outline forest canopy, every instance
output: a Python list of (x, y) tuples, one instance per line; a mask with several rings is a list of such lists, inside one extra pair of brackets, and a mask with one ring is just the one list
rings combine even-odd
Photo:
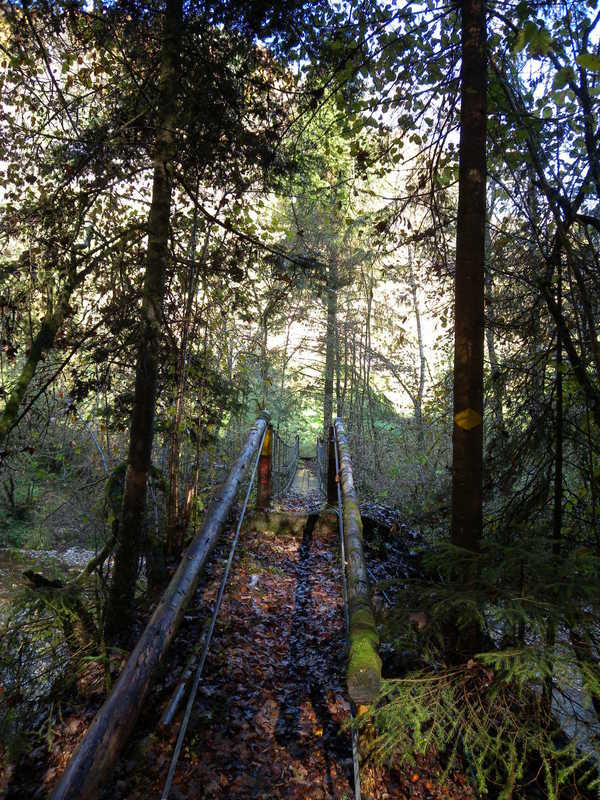
[[(418, 576), (403, 583), (396, 605), (379, 625), (393, 651), (419, 653), (406, 674), (421, 675), (422, 685), (389, 684), (364, 718), (380, 760), (428, 750), (466, 755), (477, 790), (497, 796), (589, 796), (600, 784), (588, 754), (597, 752), (600, 718), (600, 626), (598, 588), (600, 557), (600, 183), (600, 11), (597, 0), (401, 0), (242, 2), (57, 0), (53, 2), (3, 2), (0, 17), (0, 548), (64, 551), (74, 546), (90, 552), (93, 582), (66, 613), (79, 620), (79, 645), (99, 662), (133, 645), (143, 617), (206, 516), (258, 415), (267, 411), (281, 439), (299, 438), (299, 457), (316, 458), (318, 437), (326, 443), (335, 417), (343, 419), (360, 500), (395, 510), (423, 542)], [(20, 643), (13, 630), (0, 648), (0, 681), (10, 693), (11, 660)], [(0, 707), (0, 727), (15, 734), (30, 725), (10, 704)], [(405, 614), (424, 608), (428, 625), (415, 631)], [(66, 630), (56, 611), (44, 635), (63, 637)], [(537, 764), (542, 795), (527, 793)]]

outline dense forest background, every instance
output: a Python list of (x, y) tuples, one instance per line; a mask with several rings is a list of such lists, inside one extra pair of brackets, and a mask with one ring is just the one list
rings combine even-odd
[[(538, 762), (548, 797), (572, 786), (597, 788), (596, 755), (600, 704), (598, 573), (600, 550), (600, 344), (598, 339), (600, 200), (600, 12), (596, 0), (313, 3), (92, 2), (4, 2), (0, 12), (0, 239), (0, 546), (41, 550), (79, 548), (101, 554), (90, 570), (98, 579), (84, 597), (94, 624), (78, 643), (100, 658), (113, 646), (127, 647), (139, 598), (156, 592), (210, 503), (256, 416), (266, 408), (284, 439), (299, 434), (301, 454), (311, 455), (336, 414), (345, 420), (360, 498), (394, 507), (426, 542), (421, 579), (404, 587), (406, 600), (386, 621), (394, 646), (418, 651), (423, 679), (372, 711), (382, 754), (454, 746), (472, 751), (477, 788), (518, 797)], [(25, 641), (9, 615), (2, 650), (3, 676)], [(47, 624), (29, 637), (51, 643), (65, 631), (59, 611), (45, 609)], [(17, 751), (23, 712), (8, 704), (0, 718)], [(425, 608), (429, 623), (417, 632), (405, 620), (411, 608)], [(64, 612), (81, 620), (79, 605)]]

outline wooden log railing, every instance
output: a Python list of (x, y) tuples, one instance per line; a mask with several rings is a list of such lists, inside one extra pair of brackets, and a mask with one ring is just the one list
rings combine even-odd
[(201, 570), (223, 528), (235, 500), (239, 484), (260, 444), (268, 421), (268, 413), (258, 419), (249, 436), (223, 487), (221, 494), (211, 505), (202, 529), (190, 544), (148, 624), (131, 654), (116, 684), (69, 763), (52, 795), (52, 800), (86, 800), (95, 797), (100, 785), (120, 754), (134, 726), (153, 678), (177, 630), (196, 587)]
[(381, 679), (381, 660), (377, 651), (379, 639), (371, 603), (367, 568), (363, 551), (362, 525), (349, 448), (342, 421), (338, 418), (332, 431), (334, 442), (337, 446), (338, 466), (337, 481), (340, 487), (342, 511), (343, 537), (347, 590), (349, 656), (347, 670), (347, 684), (349, 695), (357, 706), (373, 703), (378, 695)]

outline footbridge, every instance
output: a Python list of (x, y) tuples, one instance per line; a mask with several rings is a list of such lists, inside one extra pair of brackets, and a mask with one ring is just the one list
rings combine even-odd
[[(293, 609), (288, 646), (266, 633), (264, 623), (258, 622), (255, 636), (269, 639), (269, 654), (280, 654), (280, 663), (268, 666), (282, 675), (290, 672), (290, 663), (305, 661), (298, 644), (302, 639), (302, 628), (316, 612), (311, 592), (311, 569), (327, 568), (333, 556), (338, 566), (330, 576), (337, 580), (343, 616), (332, 622), (340, 630), (340, 658), (344, 665), (348, 717), (377, 698), (381, 676), (377, 631), (370, 601), (368, 575), (362, 547), (362, 526), (348, 442), (341, 419), (331, 426), (327, 441), (317, 441), (317, 458), (308, 466), (300, 457), (299, 437), (288, 443), (272, 427), (267, 412), (258, 417), (225, 481), (207, 513), (202, 529), (185, 550), (177, 569), (111, 691), (67, 765), (53, 793), (52, 800), (74, 800), (95, 797), (110, 780), (112, 770), (133, 735), (136, 723), (149, 697), (153, 681), (168, 667), (171, 643), (194, 600), (197, 586), (209, 557), (235, 511), (235, 523), (224, 568), (206, 628), (182, 671), (168, 701), (156, 713), (156, 730), (166, 731), (178, 724), (178, 732), (164, 777), (160, 798), (176, 797), (177, 770), (198, 693), (202, 688), (203, 674), (229, 583), (235, 579), (235, 556), (239, 543), (252, 530), (257, 549), (267, 539), (280, 549), (295, 536), (300, 541), (294, 561), (286, 560), (296, 581), (296, 590), (289, 604)], [(278, 688), (281, 696), (287, 699), (272, 727), (275, 737), (300, 726), (292, 678)], [(314, 670), (314, 676), (303, 675), (317, 717), (326, 719), (323, 685), (327, 680), (322, 661), (316, 658), (300, 671)], [(278, 501), (290, 493), (301, 494), (307, 491), (321, 491), (322, 501), (319, 514), (292, 513), (277, 508)], [(356, 730), (353, 726), (347, 762), (352, 764), (354, 798), (360, 798), (360, 769)], [(320, 531), (330, 535), (319, 538), (323, 558), (319, 564), (311, 549)], [(280, 586), (272, 581), (272, 593), (283, 594), (284, 573)], [(278, 614), (277, 602), (271, 602), (269, 614)], [(323, 724), (314, 728), (314, 735), (323, 736)], [(327, 779), (332, 782), (331, 764), (327, 763)], [(193, 796), (206, 796), (200, 786)], [(253, 736), (261, 736), (258, 726)]]

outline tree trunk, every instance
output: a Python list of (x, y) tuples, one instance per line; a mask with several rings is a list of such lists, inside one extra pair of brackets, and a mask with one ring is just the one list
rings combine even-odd
[[(462, 20), (461, 113), (459, 163), (459, 197), (457, 227), (455, 295), (454, 402), (452, 510), (452, 541), (455, 546), (478, 551), (482, 530), (483, 405), (484, 290), (486, 198), (486, 0), (462, 0)], [(459, 650), (472, 651), (478, 640), (477, 625), (472, 625), (459, 638)], [(464, 577), (468, 583), (474, 575)]]
[(128, 462), (118, 543), (106, 614), (106, 635), (110, 640), (131, 630), (137, 571), (137, 564), (141, 546), (148, 472), (150, 468), (156, 396), (159, 369), (165, 274), (168, 257), (169, 229), (172, 187), (169, 165), (175, 154), (175, 139), (179, 52), (182, 22), (182, 0), (167, 0), (161, 55), (160, 87), (151, 207), (148, 222), (148, 249), (143, 291), (142, 320), (136, 370), (134, 405), (131, 420)]
[(495, 415), (497, 425), (503, 430), (505, 426), (504, 423), (502, 397), (501, 375), (496, 351), (494, 326), (495, 322), (495, 311), (493, 305), (493, 292), (491, 269), (487, 265), (485, 276), (485, 286), (487, 298), (487, 306), (488, 324), (486, 330), (486, 339), (491, 375), (491, 383), (493, 395), (494, 417)]
[(426, 368), (426, 363), (423, 337), (422, 332), (421, 316), (417, 293), (417, 287), (413, 265), (413, 255), (409, 247), (408, 257), (410, 286), (417, 333), (417, 340), (419, 355), (418, 389), (414, 399), (415, 419), (417, 430), (417, 442), (422, 445), (424, 436), (422, 410), (425, 384)]
[(267, 400), (269, 392), (269, 372), (268, 349), (268, 311), (269, 307), (268, 304), (261, 318), (261, 384), (262, 388), (261, 407), (263, 411), (267, 406)]
[(332, 420), (333, 412), (333, 400), (335, 365), (335, 334), (337, 322), (337, 266), (333, 258), (329, 266), (327, 278), (327, 311), (326, 334), (326, 351), (324, 385), (323, 412), (323, 437), (326, 441)]
[[(555, 372), (556, 406), (555, 411), (555, 446), (553, 520), (552, 553), (556, 565), (561, 555), (562, 535), (563, 472), (563, 446), (564, 432), (563, 409), (563, 364), (562, 341), (560, 332), (557, 328)], [(542, 708), (542, 717), (545, 723), (549, 724), (551, 719), (553, 692), (553, 677), (551, 673), (545, 679), (541, 698)], [(557, 304), (562, 308), (562, 271), (560, 245), (555, 248), (557, 264)], [(551, 653), (554, 649), (556, 640), (556, 624), (554, 620), (550, 619), (547, 626), (546, 635), (546, 646)]]
[(323, 441), (327, 442), (330, 428), (332, 423), (335, 364), (335, 335), (337, 323), (337, 266), (334, 256), (330, 261), (327, 278), (327, 316), (326, 339), (326, 349), (323, 402)]
[(335, 365), (335, 390), (336, 412), (339, 416), (343, 416), (341, 411), (343, 404), (341, 386), (341, 371), (340, 354), (339, 329), (336, 320), (335, 335), (335, 351), (334, 355)]
[(70, 267), (67, 279), (54, 310), (50, 307), (45, 315), (38, 332), (32, 340), (25, 363), (0, 415), (0, 444), (2, 444), (12, 429), (18, 422), (18, 412), (24, 397), (35, 375), (37, 368), (45, 353), (53, 347), (56, 336), (70, 310), (70, 299), (77, 286), (81, 284), (91, 271), (91, 267), (86, 268), (77, 273), (75, 267)]
[(185, 390), (187, 377), (188, 353), (192, 318), (193, 302), (196, 295), (198, 281), (197, 277), (205, 259), (210, 239), (210, 228), (206, 233), (200, 258), (197, 264), (195, 255), (198, 217), (197, 206), (194, 211), (194, 218), (190, 249), (191, 253), (191, 262), (186, 295), (186, 300), (182, 330), (182, 336), (177, 365), (177, 383), (173, 424), (171, 435), (171, 443), (169, 465), (169, 491), (167, 537), (167, 554), (179, 554), (182, 550), (185, 531), (179, 520), (179, 473), (180, 451), (180, 429), (183, 416)]
[(496, 423), (500, 429), (504, 430), (504, 423), (502, 397), (502, 383), (495, 343), (495, 310), (493, 294), (493, 282), (491, 256), (492, 246), (489, 219), (493, 214), (495, 203), (495, 195), (492, 190), (492, 194), (485, 233), (485, 299), (487, 314), (487, 324), (485, 333), (491, 376), (491, 384), (493, 395), (493, 406)]
[[(344, 338), (343, 343), (344, 347), (343, 352), (344, 363), (343, 372), (343, 380), (341, 390), (341, 395), (338, 401), (337, 414), (342, 418), (344, 418), (345, 412), (345, 405), (347, 392), (348, 376), (348, 340), (347, 319), (343, 324), (343, 336)], [(338, 341), (338, 352), (339, 350), (339, 339)]]

